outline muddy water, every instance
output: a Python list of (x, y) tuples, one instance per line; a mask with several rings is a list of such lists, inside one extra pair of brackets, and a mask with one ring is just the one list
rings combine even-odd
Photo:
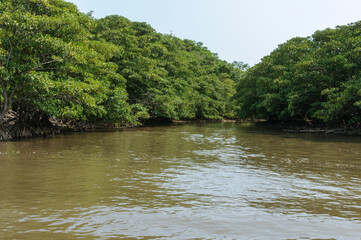
[(191, 124), (184, 125), (131, 129), (117, 132), (100, 132), (76, 134), (22, 142), (0, 143), (0, 239), (361, 239), (361, 139), (350, 137), (332, 137), (309, 135), (293, 135), (234, 124)]

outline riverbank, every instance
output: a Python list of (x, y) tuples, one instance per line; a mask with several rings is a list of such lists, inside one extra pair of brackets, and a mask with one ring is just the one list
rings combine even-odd
[(254, 122), (256, 126), (271, 129), (276, 129), (283, 132), (292, 133), (314, 134), (329, 135), (357, 136), (361, 136), (361, 127), (349, 127), (337, 125), (332, 125), (330, 126), (322, 124), (316, 124), (312, 125), (308, 123), (303, 121), (283, 122), (263, 121), (258, 122)]
[(161, 119), (149, 119), (136, 126), (132, 125), (97, 123), (89, 123), (82, 121), (76, 121), (72, 120), (68, 121), (64, 121), (53, 118), (48, 119), (40, 118), (35, 121), (32, 121), (32, 124), (27, 126), (19, 124), (13, 114), (12, 118), (9, 117), (0, 127), (0, 141), (16, 141), (42, 137), (49, 137), (60, 134), (67, 134), (77, 132), (83, 132), (99, 130), (119, 130), (137, 127), (162, 126), (177, 124), (196, 123), (196, 122), (205, 123), (246, 123), (253, 124), (258, 127), (270, 129), (274, 129), (280, 131), (290, 133), (317, 134), (328, 135), (361, 136), (361, 128), (348, 128), (340, 126), (311, 125), (302, 121), (284, 122), (279, 122), (267, 121), (263, 119), (234, 120), (230, 119), (207, 120), (201, 119), (183, 120)]
[(162, 119), (151, 119), (144, 121), (138, 125), (132, 125), (101, 123), (89, 123), (82, 121), (77, 121), (73, 120), (65, 121), (54, 118), (45, 119), (47, 118), (41, 118), (32, 119), (30, 124), (21, 125), (15, 112), (12, 113), (7, 115), (6, 121), (0, 126), (0, 141), (4, 142), (7, 141), (16, 141), (42, 137), (49, 137), (60, 134), (65, 134), (77, 132), (83, 132), (99, 130), (120, 130), (130, 128), (138, 127), (161, 126), (165, 126), (174, 124), (195, 123), (193, 122), (221, 123), (238, 122), (238, 120), (221, 119), (217, 120), (206, 120), (202, 119), (184, 120)]
[(122, 129), (131, 127), (135, 126), (128, 126), (121, 124), (92, 123), (90, 123), (83, 121), (77, 121), (73, 120), (65, 121), (59, 119), (53, 118), (49, 118), (36, 114), (26, 121), (19, 120), (19, 116), (16, 112), (10, 111), (6, 116), (4, 122), (0, 126), (0, 141), (13, 141), (24, 140), (33, 138), (46, 137), (53, 136), (59, 134), (64, 134), (76, 132), (82, 132), (94, 130), (107, 129)]

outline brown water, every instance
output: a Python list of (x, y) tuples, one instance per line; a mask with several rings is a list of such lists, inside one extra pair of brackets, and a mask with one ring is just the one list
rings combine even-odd
[(75, 134), (44, 139), (21, 142), (0, 143), (0, 239), (361, 239), (361, 138), (287, 134), (233, 124), (191, 124), (187, 125), (132, 129), (116, 132), (102, 132)]

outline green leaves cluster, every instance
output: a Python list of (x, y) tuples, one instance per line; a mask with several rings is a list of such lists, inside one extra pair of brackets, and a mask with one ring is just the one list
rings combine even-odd
[(218, 119), (224, 117), (234, 117), (234, 105), (230, 99), (235, 92), (234, 86), (243, 71), (233, 65), (220, 60), (200, 43), (188, 40), (182, 40), (170, 35), (159, 34), (146, 23), (132, 22), (120, 16), (111, 16), (98, 20), (78, 11), (76, 6), (62, 0), (1, 0), (0, 5), (0, 98), (1, 122), (6, 112), (11, 109), (26, 117), (28, 113), (37, 112), (49, 117), (53, 116), (61, 119), (82, 120), (90, 122), (108, 122), (130, 124), (136, 124), (138, 119), (154, 118), (191, 119), (195, 118), (210, 119)]
[(127, 90), (129, 94), (129, 102), (136, 105), (137, 110), (142, 105), (142, 111), (149, 113), (142, 116), (157, 118), (190, 119), (198, 118), (207, 119), (217, 119), (234, 114), (233, 107), (230, 100), (235, 91), (234, 84), (237, 77), (236, 73), (238, 70), (232, 65), (220, 60), (200, 43), (188, 40), (182, 40), (173, 36), (156, 33), (154, 29), (145, 23), (132, 22), (122, 16), (110, 16), (103, 19), (98, 20), (98, 25), (95, 31), (99, 39), (103, 39), (120, 47), (120, 51), (111, 60), (118, 65), (118, 71), (127, 81)]
[(311, 37), (304, 38), (296, 37), (281, 45), (268, 56), (264, 57), (261, 62), (247, 71), (237, 86), (237, 102), (239, 106), (239, 116), (243, 118), (251, 117), (285, 121), (296, 120), (303, 120), (321, 122), (329, 124), (340, 124), (353, 125), (360, 124), (361, 118), (361, 21), (345, 26), (340, 26), (335, 29), (328, 29), (314, 33)]
[[(118, 47), (105, 41), (97, 40), (91, 32), (96, 26), (96, 22), (86, 15), (79, 12), (75, 5), (59, 0), (3, 0), (0, 5), (0, 36), (1, 42), (0, 69), (0, 80), (5, 87), (2, 91), (3, 102), (5, 91), (9, 97), (8, 101), (9, 107), (18, 112), (26, 114), (30, 111), (42, 112), (49, 116), (65, 119), (116, 121), (129, 121), (130, 107), (127, 101), (127, 94), (125, 90), (125, 79), (116, 72), (117, 66), (108, 60), (118, 51)], [(108, 113), (114, 108), (119, 113), (115, 116)]]

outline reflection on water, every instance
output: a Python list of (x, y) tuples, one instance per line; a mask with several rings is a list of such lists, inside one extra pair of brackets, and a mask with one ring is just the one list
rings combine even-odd
[(292, 135), (233, 124), (190, 124), (186, 125), (132, 129), (118, 132), (99, 132), (68, 135), (47, 139), (10, 143), (0, 143), (0, 239), (71, 239), (80, 238), (117, 239), (121, 238), (130, 239), (361, 239), (361, 139), (350, 137), (332, 137), (308, 135)]

